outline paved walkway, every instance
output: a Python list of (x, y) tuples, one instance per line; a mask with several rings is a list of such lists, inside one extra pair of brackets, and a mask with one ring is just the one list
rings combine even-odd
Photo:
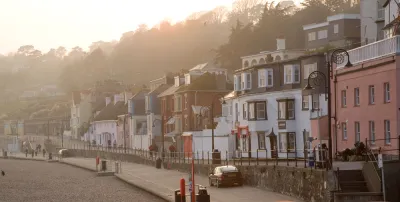
[[(178, 171), (159, 169), (156, 168), (139, 164), (122, 162), (122, 173), (115, 175), (140, 187), (146, 188), (150, 191), (164, 196), (172, 200), (174, 191), (179, 188), (179, 180), (184, 177), (186, 181), (189, 175)], [(255, 201), (265, 201), (266, 198), (269, 202), (288, 201), (301, 201), (294, 198), (270, 191), (263, 190), (246, 186), (241, 187), (235, 187), (223, 188), (207, 187), (213, 202), (223, 202), (227, 201), (232, 202)], [(95, 160), (90, 158), (63, 158), (63, 162), (91, 169), (95, 169)], [(206, 186), (208, 186), (208, 178), (200, 175), (196, 175), (196, 184), (200, 184)]]

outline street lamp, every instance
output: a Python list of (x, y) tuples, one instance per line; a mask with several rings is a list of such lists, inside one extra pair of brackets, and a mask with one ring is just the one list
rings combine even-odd
[(161, 126), (161, 143), (162, 141), (161, 150), (161, 157), (163, 160), (164, 156), (164, 140), (165, 142), (164, 135), (164, 123), (163, 125), (164, 120), (164, 116), (162, 114), (161, 116), (161, 120), (159, 119), (154, 119), (152, 122), (152, 128), (156, 127), (155, 122), (158, 121), (160, 122)]
[[(213, 153), (215, 148), (214, 141), (215, 138), (214, 133), (214, 102), (216, 98), (222, 99), (221, 105), (222, 104), (226, 104), (225, 100), (224, 99), (223, 95), (219, 94), (217, 94), (213, 96), (211, 104), (211, 113), (210, 111), (211, 117), (211, 122), (212, 138), (212, 151)], [(202, 116), (201, 111), (202, 107), (200, 109), (200, 117)]]
[(305, 86), (304, 90), (307, 91), (314, 89), (314, 87), (318, 87), (324, 85), (325, 87), (325, 100), (328, 101), (328, 148), (329, 152), (328, 157), (330, 162), (329, 169), (333, 168), (332, 167), (332, 127), (331, 120), (332, 116), (331, 105), (331, 84), (330, 79), (333, 77), (332, 72), (332, 67), (331, 63), (335, 63), (336, 65), (344, 63), (346, 55), (347, 59), (347, 63), (344, 67), (351, 67), (352, 65), (350, 61), (350, 57), (348, 52), (343, 49), (337, 49), (331, 52), (331, 56), (329, 61), (329, 58), (327, 62), (328, 74), (326, 75), (320, 71), (315, 71), (311, 73), (308, 77), (308, 81), (306, 86)]

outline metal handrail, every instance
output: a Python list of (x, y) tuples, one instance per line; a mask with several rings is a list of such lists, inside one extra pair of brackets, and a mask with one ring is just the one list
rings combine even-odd
[[(373, 165), (375, 171), (377, 175), (379, 180), (382, 181), (382, 180), (377, 169), (376, 168), (375, 163), (378, 163), (377, 159), (375, 158), (375, 154), (373, 153), (371, 149), (368, 148), (366, 149), (367, 153), (367, 157), (370, 161), (374, 163), (374, 167)], [(368, 155), (369, 152), (371, 155)], [(372, 155), (372, 159), (371, 157)]]

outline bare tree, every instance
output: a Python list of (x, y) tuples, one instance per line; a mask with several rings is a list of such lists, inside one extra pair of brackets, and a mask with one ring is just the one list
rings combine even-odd
[(227, 17), (228, 11), (227, 7), (223, 6), (219, 6), (215, 8), (212, 11), (213, 15), (213, 19), (214, 23), (222, 23)]

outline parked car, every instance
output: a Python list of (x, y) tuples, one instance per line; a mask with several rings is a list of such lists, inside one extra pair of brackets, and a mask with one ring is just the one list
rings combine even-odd
[(243, 184), (243, 178), (242, 174), (237, 167), (230, 165), (226, 165), (228, 166), (221, 166), (217, 167), (210, 173), (209, 178), (209, 186), (215, 186), (218, 188), (221, 186), (226, 186), (224, 185), (230, 186), (237, 185), (242, 186)]

